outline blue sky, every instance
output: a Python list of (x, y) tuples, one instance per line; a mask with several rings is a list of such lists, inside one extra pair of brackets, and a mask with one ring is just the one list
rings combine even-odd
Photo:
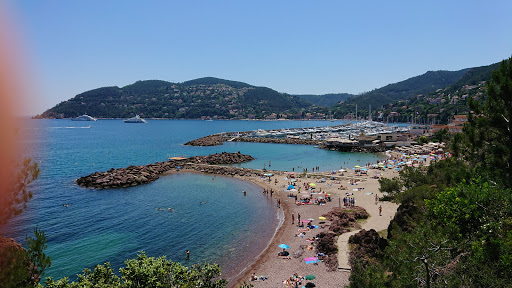
[(429, 70), (455, 70), (494, 63), (510, 57), (512, 53), (512, 1), (268, 1), (105, 1), (5, 0), (3, 9), (8, 9), (14, 27), (35, 86), (30, 114), (40, 113), (60, 102), (88, 90), (104, 86), (123, 86), (139, 80), (154, 79), (178, 82), (209, 76), (245, 82), (292, 94), (359, 93), (422, 74)]

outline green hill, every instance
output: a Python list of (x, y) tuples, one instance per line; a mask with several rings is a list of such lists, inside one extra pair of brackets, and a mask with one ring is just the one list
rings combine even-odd
[[(438, 117), (438, 121), (445, 122), (454, 113), (462, 113), (467, 110), (465, 101), (469, 97), (482, 97), (483, 82), (490, 78), (492, 71), (498, 67), (499, 63), (486, 66), (464, 69), (457, 71), (429, 71), (421, 75), (358, 95), (343, 93), (319, 95), (292, 95), (281, 93), (266, 87), (257, 87), (246, 83), (210, 77), (199, 78), (181, 83), (175, 83), (159, 80), (151, 80), (139, 81), (120, 88), (116, 86), (99, 88), (84, 92), (47, 110), (33, 118), (73, 118), (85, 113), (98, 118), (128, 118), (138, 114), (145, 118), (195, 118), (240, 119), (246, 118), (267, 119), (283, 118), (294, 119), (301, 118), (326, 119), (331, 113), (334, 118), (341, 119), (348, 115), (354, 114), (357, 104), (359, 115), (367, 114), (370, 104), (375, 118), (388, 119), (395, 121), (406, 121), (413, 116), (421, 118), (427, 123), (428, 118)], [(438, 114), (442, 116), (433, 116), (428, 114)]]
[(405, 122), (413, 115), (415, 115), (415, 121), (419, 123), (442, 123), (447, 124), (454, 114), (466, 114), (470, 111), (467, 103), (468, 99), (472, 98), (478, 101), (482, 101), (485, 97), (485, 83), (491, 78), (492, 72), (498, 68), (500, 63), (496, 63), (491, 65), (467, 69), (467, 71), (461, 78), (451, 85), (427, 94), (421, 94), (406, 100), (401, 100), (386, 104), (379, 110), (382, 114), (384, 118), (392, 121)]
[(419, 94), (426, 94), (448, 86), (454, 83), (466, 73), (469, 69), (465, 69), (457, 71), (429, 71), (422, 75), (416, 76), (403, 81), (387, 85), (381, 88), (370, 91), (351, 98), (344, 102), (333, 107), (335, 117), (339, 118), (345, 115), (355, 112), (355, 106), (358, 105), (358, 110), (362, 112), (367, 112), (370, 104), (373, 109), (379, 108), (386, 104), (401, 100), (408, 99)]
[(95, 118), (128, 118), (138, 114), (146, 118), (199, 118), (204, 117), (224, 119), (241, 118), (263, 118), (273, 114), (295, 115), (300, 114), (301, 110), (311, 105), (295, 96), (281, 93), (265, 87), (256, 87), (245, 83), (208, 77), (180, 83), (174, 83), (158, 80), (139, 81), (121, 88), (116, 86), (94, 89), (80, 94), (51, 108), (35, 118), (72, 118), (86, 113)]

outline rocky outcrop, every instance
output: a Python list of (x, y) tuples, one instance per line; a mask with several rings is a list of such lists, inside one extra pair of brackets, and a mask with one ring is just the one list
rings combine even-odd
[(355, 228), (359, 229), (360, 227), (356, 220), (362, 219), (366, 219), (370, 216), (364, 208), (357, 206), (346, 208), (335, 208), (323, 216), (327, 218), (331, 223), (329, 227), (329, 231), (317, 234), (318, 241), (316, 248), (318, 252), (326, 254), (328, 256), (325, 263), (329, 271), (334, 271), (337, 269), (338, 265), (337, 253), (338, 249), (336, 245), (336, 237)]
[(163, 162), (159, 162), (142, 166), (130, 166), (125, 168), (111, 169), (105, 172), (96, 172), (90, 175), (82, 177), (76, 180), (77, 185), (89, 188), (103, 189), (129, 187), (149, 183), (159, 178), (162, 173), (180, 168), (190, 167), (193, 164), (207, 164), (211, 165), (244, 163), (255, 159), (252, 156), (239, 153), (228, 153), (224, 152), (219, 154), (213, 154), (206, 156), (199, 156), (178, 160), (171, 160)]
[(387, 240), (379, 236), (379, 234), (373, 229), (367, 230), (369, 231), (363, 229), (356, 234), (351, 236), (349, 239), (349, 243), (358, 245), (350, 252), (350, 263), (353, 267), (356, 259), (362, 261), (365, 265), (373, 258), (379, 257), (384, 250), (388, 244)]
[(356, 220), (363, 219), (367, 219), (369, 216), (368, 212), (363, 208), (358, 206), (352, 206), (354, 207), (342, 208), (335, 208), (329, 212), (325, 216), (328, 220), (332, 221), (330, 226), (330, 230), (338, 235), (345, 233), (349, 231), (353, 228), (360, 229), (360, 227)]

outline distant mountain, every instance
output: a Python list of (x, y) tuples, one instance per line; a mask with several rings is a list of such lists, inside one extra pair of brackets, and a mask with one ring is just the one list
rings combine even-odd
[(491, 77), (493, 72), (499, 68), (501, 61), (490, 65), (470, 68), (465, 70), (468, 70), (463, 76), (454, 83), (448, 87), (448, 92), (454, 91), (460, 89), (464, 86), (469, 85), (475, 85), (483, 81), (488, 81)]
[(448, 86), (454, 83), (462, 77), (469, 69), (463, 69), (458, 71), (429, 71), (422, 75), (416, 76), (403, 81), (387, 85), (381, 88), (352, 97), (345, 102), (334, 106), (335, 117), (341, 117), (347, 114), (354, 113), (356, 104), (358, 105), (358, 110), (367, 112), (370, 104), (373, 110), (379, 108), (386, 104), (401, 100), (405, 100), (420, 94), (426, 94)]
[(326, 119), (331, 111), (334, 118), (341, 119), (350, 114), (354, 114), (356, 105), (360, 114), (367, 114), (369, 105), (376, 114), (382, 118), (392, 116), (394, 120), (406, 121), (413, 114), (428, 118), (427, 114), (439, 114), (442, 121), (446, 120), (454, 113), (465, 111), (465, 100), (469, 97), (480, 97), (483, 89), (482, 81), (490, 79), (491, 74), (500, 64), (496, 63), (491, 65), (464, 69), (457, 71), (429, 71), (424, 74), (358, 95), (343, 93), (319, 95), (291, 95), (278, 92), (270, 88), (254, 86), (246, 83), (210, 77), (199, 78), (181, 83), (175, 83), (159, 80), (151, 80), (139, 81), (121, 88), (116, 86), (99, 88), (84, 92), (47, 110), (33, 118), (72, 118), (86, 113), (97, 118), (128, 118), (138, 114), (145, 118), (196, 118), (241, 119), (245, 118), (268, 119), (284, 118), (291, 119), (305, 118), (312, 119)]
[(496, 63), (491, 65), (467, 69), (465, 74), (454, 83), (450, 85), (427, 94), (420, 94), (408, 99), (396, 101), (392, 103), (385, 104), (383, 109), (378, 109), (376, 114), (381, 115), (386, 120), (392, 121), (405, 122), (414, 117), (416, 123), (441, 123), (446, 124), (452, 119), (454, 114), (466, 114), (470, 111), (466, 101), (471, 98), (481, 102), (486, 97), (485, 84), (491, 77), (493, 71), (499, 68), (500, 63)]
[(308, 102), (309, 103), (319, 106), (326, 107), (330, 107), (340, 102), (341, 101), (346, 101), (348, 98), (356, 96), (355, 95), (346, 93), (331, 93), (333, 94), (315, 95), (294, 95)]
[(99, 88), (84, 92), (51, 108), (35, 118), (73, 118), (85, 113), (96, 118), (128, 118), (138, 114), (146, 118), (200, 118), (204, 117), (221, 119), (246, 118), (284, 117), (295, 117), (291, 115), (301, 115), (302, 110), (311, 105), (295, 96), (281, 93), (266, 87), (256, 87), (245, 83), (209, 77), (179, 83), (175, 83), (159, 80), (153, 80), (139, 81), (121, 88), (116, 86)]

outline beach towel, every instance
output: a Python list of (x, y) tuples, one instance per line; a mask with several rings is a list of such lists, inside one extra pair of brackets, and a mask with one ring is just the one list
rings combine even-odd
[(317, 263), (319, 261), (317, 257), (307, 257), (309, 258), (304, 258), (304, 260), (306, 264)]

